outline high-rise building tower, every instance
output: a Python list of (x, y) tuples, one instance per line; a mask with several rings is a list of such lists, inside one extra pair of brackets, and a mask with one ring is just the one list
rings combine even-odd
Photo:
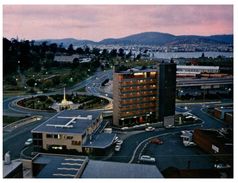
[(132, 126), (137, 124), (161, 122), (164, 122), (164, 126), (173, 125), (174, 123), (175, 103), (176, 81), (176, 63), (160, 63), (157, 69), (133, 69), (123, 70), (116, 67), (114, 68), (113, 79), (113, 124), (117, 126)]
[(157, 119), (164, 122), (164, 126), (166, 127), (173, 126), (174, 124), (175, 107), (176, 89), (176, 64), (172, 62), (170, 63), (162, 63), (158, 65), (158, 69), (159, 73), (158, 76), (159, 88), (158, 92), (159, 97), (158, 104), (158, 114)]

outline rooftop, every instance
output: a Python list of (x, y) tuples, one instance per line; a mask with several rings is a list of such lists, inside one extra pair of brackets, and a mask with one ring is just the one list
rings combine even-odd
[(219, 66), (202, 66), (188, 65), (177, 65), (177, 69), (210, 69), (219, 70)]
[(163, 178), (163, 176), (160, 172), (155, 165), (136, 164), (122, 163), (118, 162), (98, 161), (94, 160), (90, 160), (83, 173), (81, 177), (84, 178)]
[(18, 160), (12, 160), (10, 164), (4, 164), (4, 161), (3, 164), (3, 177), (6, 177), (8, 175), (19, 166), (23, 163), (22, 162)]
[(93, 124), (97, 118), (101, 115), (102, 111), (95, 111), (75, 110), (65, 110), (61, 112), (60, 112), (54, 116), (32, 130), (32, 133), (46, 133), (59, 134), (57, 133), (66, 134), (76, 134), (74, 133), (80, 134), (84, 134), (87, 128)]
[[(195, 135), (196, 131), (197, 131), (205, 135), (210, 138), (215, 140), (221, 144), (230, 146), (230, 145), (234, 146), (232, 145), (233, 143), (233, 136), (232, 132), (233, 133), (231, 129), (226, 129), (223, 128), (219, 129), (195, 129), (194, 132)], [(232, 150), (232, 149), (233, 148), (229, 149)]]
[(88, 158), (84, 156), (77, 156), (65, 155), (45, 154), (38, 154), (33, 160), (33, 167), (39, 165), (41, 166), (38, 166), (43, 168), (40, 171), (36, 173), (35, 177), (38, 178), (75, 178), (80, 176), (80, 172), (83, 170), (84, 166), (88, 160)]

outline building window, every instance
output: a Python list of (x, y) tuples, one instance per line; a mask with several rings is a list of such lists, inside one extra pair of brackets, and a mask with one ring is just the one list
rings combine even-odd
[(71, 144), (74, 145), (81, 145), (81, 142), (79, 141), (72, 141)]
[(46, 134), (46, 138), (53, 138), (53, 135), (51, 134)]
[(67, 136), (67, 139), (73, 139), (73, 136)]

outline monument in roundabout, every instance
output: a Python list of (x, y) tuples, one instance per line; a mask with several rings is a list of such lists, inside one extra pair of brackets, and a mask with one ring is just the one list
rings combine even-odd
[(61, 103), (59, 103), (55, 102), (51, 107), (57, 111), (58, 112), (62, 110), (69, 109), (76, 109), (78, 108), (80, 104), (75, 104), (71, 101), (68, 101), (66, 98), (66, 94), (65, 89), (64, 87), (64, 92), (63, 101), (62, 99)]

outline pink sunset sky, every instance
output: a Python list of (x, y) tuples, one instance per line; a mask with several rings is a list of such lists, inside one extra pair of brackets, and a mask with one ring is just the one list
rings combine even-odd
[(75, 6), (67, 5), (3, 5), (3, 36), (9, 38), (16, 38), (17, 36), (21, 39), (36, 39), (59, 38), (66, 38), (87, 39), (97, 41), (107, 38), (118, 38), (137, 33), (151, 31), (170, 33), (176, 35), (202, 35), (225, 34), (233, 34), (233, 5), (146, 5), (73, 5)]

